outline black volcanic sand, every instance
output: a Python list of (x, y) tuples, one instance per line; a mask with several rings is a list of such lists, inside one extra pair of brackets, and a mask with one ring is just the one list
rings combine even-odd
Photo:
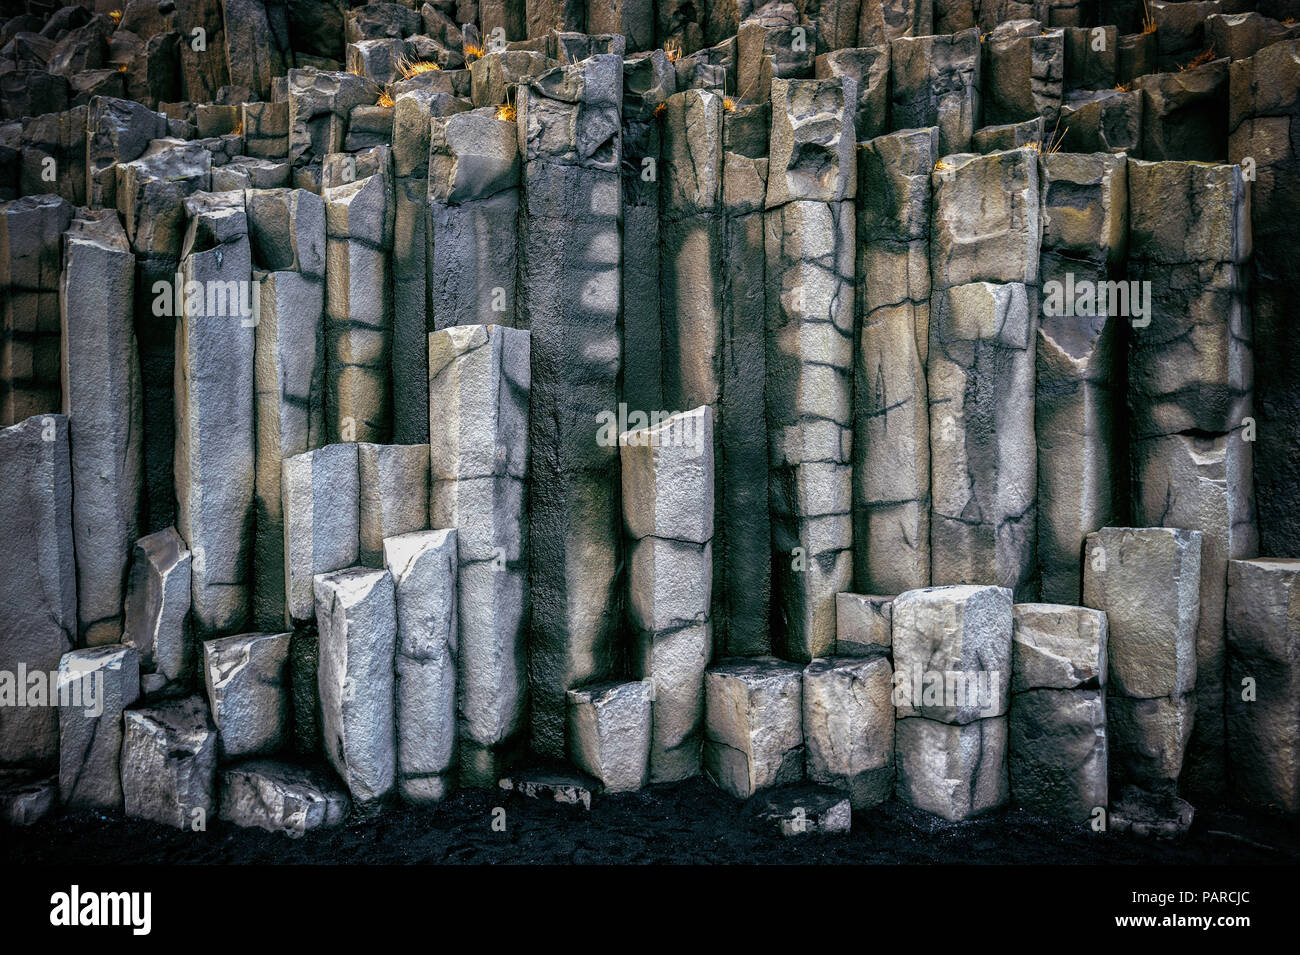
[[(0, 862), (23, 864), (159, 863), (164, 864), (382, 863), (738, 863), (1211, 864), (1294, 864), (1300, 860), (1300, 822), (1230, 809), (1198, 810), (1191, 832), (1181, 839), (1165, 841), (1063, 827), (1060, 823), (1013, 809), (954, 826), (894, 802), (854, 815), (851, 835), (808, 835), (787, 840), (758, 824), (750, 810), (700, 779), (634, 793), (596, 797), (591, 811), (491, 790), (459, 790), (437, 808), (391, 808), (372, 821), (308, 833), (299, 838), (233, 827), (213, 818), (203, 833), (181, 832), (150, 823), (83, 813), (50, 818), (29, 828), (0, 833)], [(492, 810), (499, 805), (506, 808), (507, 832), (491, 831)]]

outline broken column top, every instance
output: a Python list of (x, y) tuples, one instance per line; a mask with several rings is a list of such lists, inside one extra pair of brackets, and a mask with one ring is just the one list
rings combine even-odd
[(1013, 605), (1012, 692), (1039, 688), (1072, 689), (1104, 686), (1107, 678), (1107, 618), (1104, 612), (1083, 607), (1041, 603), (1024, 603)]
[(1240, 166), (1176, 161), (1149, 162), (1129, 158), (1127, 171), (1129, 202), (1129, 256), (1166, 264), (1205, 262), (1245, 262), (1251, 254), (1249, 190)]
[(857, 81), (848, 75), (821, 79), (773, 79), (771, 92), (772, 112), (767, 207), (772, 208), (797, 199), (834, 202), (852, 199), (856, 194), (856, 143), (854, 123), (857, 93)]
[(675, 415), (652, 427), (626, 432), (620, 436), (620, 456), (622, 464), (624, 509), (629, 533), (635, 539), (651, 536), (703, 544), (713, 538), (714, 477), (712, 407), (702, 407)]
[(482, 199), (519, 184), (519, 146), (515, 121), (499, 119), (496, 108), (487, 107), (447, 116), (433, 116), (430, 121), (428, 172), (428, 197), (430, 201), (454, 204), (470, 199)]

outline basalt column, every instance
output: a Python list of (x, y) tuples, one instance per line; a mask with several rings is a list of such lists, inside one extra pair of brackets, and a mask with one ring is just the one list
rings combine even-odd
[(247, 200), (258, 311), (256, 328), (254, 380), (256, 421), (256, 522), (254, 600), (255, 626), (270, 631), (282, 629), (287, 619), (281, 477), (283, 460), (322, 446), (325, 441), (324, 386), (325, 350), (323, 328), (326, 232), (324, 204), (319, 196), (304, 190), (249, 190)]
[(27, 197), (0, 204), (0, 358), (0, 425), (11, 425), (37, 413), (55, 413), (59, 407), (59, 313), (60, 235), (68, 228), (74, 209), (67, 201), (53, 195)]
[(767, 411), (769, 440), (774, 650), (780, 656), (802, 662), (830, 654), (835, 642), (835, 594), (852, 589), (851, 440), (854, 292), (854, 197), (857, 183), (853, 117), (857, 85), (848, 77), (817, 80), (773, 79), (770, 161), (765, 218), (767, 273)]
[(699, 774), (701, 766), (701, 728), (704, 706), (704, 676), (713, 643), (710, 619), (714, 523), (714, 446), (711, 408), (704, 406), (673, 416), (658, 425), (626, 433), (621, 455), (624, 517), (629, 538), (629, 616), (634, 642), (632, 673), (651, 684), (652, 733), (649, 754), (650, 782), (670, 782)]
[(1300, 365), (1300, 341), (1292, 332), (1291, 320), (1300, 272), (1293, 246), (1295, 225), (1300, 219), (1300, 192), (1290, 187), (1300, 169), (1300, 148), (1292, 134), (1300, 122), (1300, 40), (1293, 39), (1266, 47), (1247, 59), (1230, 64), (1228, 159), (1253, 166), (1250, 203), (1253, 251), (1253, 338), (1256, 343), (1254, 404), (1258, 422), (1255, 462), (1260, 534), (1263, 554), (1290, 555), (1300, 553), (1300, 523), (1293, 519), (1300, 510), (1300, 380), (1294, 372)]
[(241, 632), (246, 625), (251, 603), (250, 571), (254, 518), (255, 451), (253, 411), (254, 330), (252, 318), (241, 316), (238, 301), (251, 276), (251, 255), (243, 193), (203, 193), (185, 200), (189, 220), (180, 269), (187, 293), (176, 329), (175, 370), (175, 479), (178, 529), (192, 553), (192, 609), (196, 635), (200, 639)]
[[(663, 344), (663, 399), (670, 410), (709, 406), (714, 424), (711, 434), (720, 437), (719, 406), (722, 395), (723, 327), (723, 217), (721, 212), (723, 104), (720, 94), (693, 88), (668, 98), (663, 123), (663, 184), (660, 221), (661, 309)], [(713, 548), (714, 579), (722, 583), (721, 547)], [(652, 747), (651, 776), (657, 779), (655, 751)], [(711, 459), (716, 462), (722, 451), (713, 447)], [(715, 587), (714, 601), (720, 600)]]
[(441, 99), (428, 90), (416, 90), (399, 95), (394, 106), (393, 122), (394, 230), (391, 258), (394, 303), (392, 353), (393, 395), (393, 440), (406, 445), (427, 442), (427, 335), (428, 329), (426, 268), (427, 195), (430, 123), (432, 108)]
[(623, 335), (624, 363), (622, 401), (631, 409), (648, 413), (664, 408), (661, 373), (663, 347), (660, 320), (660, 187), (666, 173), (661, 155), (661, 107), (676, 88), (675, 70), (662, 49), (630, 57), (624, 64), (622, 188), (623, 194)]
[(930, 420), (931, 472), (931, 575), (935, 584), (994, 584), (1012, 589), (1018, 599), (1032, 599), (1036, 588), (1035, 531), (1034, 335), (1036, 326), (1036, 291), (1040, 246), (1038, 153), (1028, 148), (977, 156), (967, 154), (944, 157), (935, 167), (930, 253), (933, 289), (927, 373)]
[(435, 116), (431, 123), (428, 186), (428, 287), (431, 331), (474, 324), (516, 325), (516, 227), (519, 210), (519, 150), (516, 123), (499, 118), (498, 109), (487, 107), (446, 116)]
[(326, 261), (326, 423), (331, 440), (386, 442), (391, 431), (391, 367), (392, 321), (389, 252), (392, 232), (390, 183), (387, 150), (383, 150), (382, 170), (357, 182), (325, 188), (327, 232)]
[[(115, 202), (136, 259), (135, 327), (142, 377), (145, 485), (148, 511), (144, 529), (153, 533), (176, 523), (174, 472), (175, 414), (174, 382), (176, 329), (183, 306), (183, 280), (177, 277), (186, 228), (185, 199), (195, 192), (211, 190), (212, 155), (202, 147), (172, 139), (157, 139), (127, 150), (119, 144), (120, 153), (132, 159), (103, 169), (98, 187), (110, 205)], [(149, 115), (135, 115), (123, 130), (116, 131), (130, 141), (151, 134)], [(99, 119), (106, 127), (114, 124), (107, 110)]]
[(64, 411), (68, 415), (73, 483), (73, 527), (76, 552), (80, 643), (93, 646), (120, 642), (123, 630), (123, 605), (128, 564), (139, 530), (143, 467), (142, 393), (134, 324), (135, 261), (115, 210), (101, 210), (73, 220), (64, 240), (64, 266), (60, 286)]
[(1132, 438), (1134, 523), (1201, 531), (1200, 612), (1196, 641), (1196, 715), (1181, 781), (1191, 798), (1221, 794), (1225, 777), (1223, 696), (1225, 660), (1224, 621), (1228, 561), (1258, 556), (1258, 536), (1254, 512), (1251, 324), (1243, 268), (1250, 250), (1248, 187), (1239, 166), (1129, 160), (1129, 273), (1148, 300), (1149, 312), (1141, 328), (1134, 324), (1129, 353), (1129, 396)]
[(884, 135), (858, 145), (857, 256), (859, 326), (855, 343), (853, 464), (854, 574), (858, 593), (893, 594), (928, 586), (930, 579), (930, 478), (929, 413), (925, 369), (930, 329), (930, 290), (929, 239), (931, 206), (930, 175), (938, 156), (938, 127)]
[(520, 326), (531, 330), (531, 522), (540, 532), (531, 538), (530, 573), (533, 612), (529, 664), (533, 745), (540, 753), (564, 756), (566, 691), (574, 686), (618, 675), (615, 642), (620, 622), (620, 514), (617, 436), (600, 427), (597, 415), (617, 410), (621, 357), (620, 325), (621, 302), (621, 144), (622, 58), (604, 53), (528, 80), (518, 91), (518, 135), (523, 158), (524, 205), (520, 221)]
[(457, 528), (459, 776), (463, 785), (495, 786), (524, 728), (527, 699), (527, 659), (528, 585), (529, 333), (489, 324), (452, 327), (429, 335), (430, 524), (438, 528)]
[(763, 209), (767, 190), (770, 104), (741, 102), (723, 113), (722, 203), (724, 218), (722, 287), (722, 390), (719, 419), (714, 426), (722, 458), (716, 462), (716, 551), (721, 551), (720, 576), (715, 582), (714, 644), (725, 648), (726, 656), (770, 654), (771, 530), (768, 508), (768, 431), (766, 425), (766, 263)]
[(1127, 166), (1123, 156), (1044, 153), (1039, 160), (1043, 231), (1040, 265), (1042, 313), (1037, 332), (1035, 410), (1038, 456), (1038, 552), (1044, 601), (1070, 605), (1080, 602), (1083, 540), (1088, 533), (1127, 521), (1126, 488), (1127, 465), (1122, 410), (1125, 332), (1127, 294), (1122, 284), (1114, 281), (1122, 270), (1127, 234)]

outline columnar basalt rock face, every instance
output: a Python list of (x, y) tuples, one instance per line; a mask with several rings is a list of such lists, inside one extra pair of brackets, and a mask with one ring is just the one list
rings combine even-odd
[(59, 787), (61, 804), (74, 808), (116, 810), (122, 806), (123, 711), (138, 698), (140, 681), (138, 656), (133, 648), (119, 644), (69, 652), (59, 661), (56, 691), (59, 728)]
[(1197, 637), (1196, 721), (1185, 781), (1191, 794), (1221, 794), (1225, 774), (1223, 741), (1224, 637), (1227, 561), (1255, 556), (1259, 549), (1254, 505), (1251, 319), (1242, 266), (1250, 251), (1249, 203), (1241, 168), (1179, 162), (1149, 163), (1130, 160), (1130, 277), (1148, 290), (1149, 325), (1134, 329), (1129, 352), (1129, 397), (1133, 452), (1133, 520), (1202, 531), (1200, 615)]
[(982, 155), (947, 156), (936, 165), (930, 250), (934, 295), (931, 305), (927, 377), (930, 418), (931, 474), (931, 581), (937, 584), (994, 582), (1026, 597), (1036, 589), (1035, 530), (1034, 350), (1040, 229), (1037, 152), (1027, 149)]
[(617, 595), (621, 564), (617, 480), (617, 441), (600, 440), (598, 413), (617, 413), (622, 352), (619, 331), (621, 288), (621, 138), (622, 60), (610, 53), (532, 78), (518, 89), (518, 129), (524, 190), (521, 213), (519, 325), (531, 331), (531, 393), (529, 439), (531, 447), (530, 520), (548, 531), (530, 538), (531, 640), (529, 651), (532, 742), (537, 751), (557, 757), (564, 755), (565, 693), (572, 686), (616, 675), (614, 638), (621, 614)]
[(530, 587), (527, 566), (529, 539), (529, 465), (530, 333), (498, 326), (467, 325), (429, 334), (430, 520), (435, 527), (457, 527), (458, 656), (460, 783), (492, 787), (497, 781), (525, 724), (528, 697), (526, 637)]
[(1300, 761), (1296, 742), (1300, 739), (1300, 721), (1294, 704), (1300, 683), (1300, 643), (1295, 636), (1300, 625), (1300, 560), (1230, 560), (1228, 567), (1228, 661), (1226, 695), (1227, 749), (1232, 791), (1254, 805), (1276, 808), (1292, 813), (1300, 812)]
[(652, 740), (648, 757), (651, 782), (675, 781), (699, 774), (705, 669), (713, 652), (712, 609), (714, 514), (714, 435), (711, 409), (706, 406), (670, 417), (659, 425), (620, 436), (624, 519), (628, 535), (628, 615), (633, 634), (632, 672), (654, 687)]
[(249, 611), (255, 451), (253, 412), (254, 328), (243, 307), (251, 275), (250, 244), (242, 193), (201, 194), (185, 201), (189, 221), (179, 270), (188, 291), (192, 281), (203, 293), (186, 297), (176, 328), (175, 417), (175, 480), (178, 509), (177, 529), (193, 554), (191, 571), (194, 627), (201, 638), (237, 632), (244, 626)]
[(930, 330), (930, 289), (929, 235), (931, 211), (930, 175), (938, 156), (938, 127), (931, 128), (886, 135), (861, 144), (858, 149), (857, 238), (858, 309), (860, 317), (855, 344), (853, 462), (854, 575), (856, 587), (867, 592), (896, 593), (930, 584), (930, 490), (929, 413), (925, 372)]
[(1126, 452), (1122, 402), (1126, 317), (1110, 292), (1121, 289), (1119, 267), (1126, 252), (1127, 222), (1126, 162), (1122, 156), (1045, 154), (1040, 159), (1043, 231), (1040, 270), (1042, 313), (1036, 336), (1035, 424), (1037, 443), (1037, 554), (1042, 573), (1042, 599), (1071, 604), (1080, 601), (1082, 542), (1087, 533), (1121, 522), (1126, 515), (1124, 467)]
[[(0, 616), (0, 669), (16, 678), (20, 668), (48, 674), (57, 670), (62, 656), (74, 647), (77, 638), (75, 570), (72, 519), (72, 491), (67, 419), (59, 414), (31, 418), (0, 431), (0, 484), (6, 489), (0, 497), (0, 533), (8, 541), (14, 560), (12, 571), (0, 577), (0, 601), (7, 610)], [(54, 706), (4, 706), (0, 708), (0, 763), (29, 763), (52, 766), (59, 758), (59, 724)], [(11, 683), (9, 693), (19, 690)]]
[(25, 825), (65, 803), (201, 829), (207, 815), (294, 836), (388, 802), (437, 803), (456, 786), (499, 787), (574, 803), (704, 772), (733, 796), (755, 795), (753, 820), (785, 834), (847, 831), (849, 814), (888, 797), (956, 821), (1010, 802), (1075, 827), (1105, 815), (1111, 832), (1183, 832), (1201, 798), (1296, 812), (1293, 620), (1300, 402), (1287, 312), (1300, 276), (1292, 262), (1298, 31), (1293, 0), (1137, 4), (1136, 0), (596, 0), (440, 0), (348, 6), (336, 0), (132, 0), (118, 17), (34, 0), (0, 25), (0, 425), (0, 505), (14, 558), (0, 602), (0, 817)]
[(313, 581), (319, 634), (319, 688), (322, 719), (322, 743), (326, 757), (345, 782), (355, 804), (373, 804), (387, 797), (396, 782), (397, 757), (395, 725), (394, 666), (398, 628), (394, 582), (388, 571), (354, 567), (334, 573), (318, 575)]

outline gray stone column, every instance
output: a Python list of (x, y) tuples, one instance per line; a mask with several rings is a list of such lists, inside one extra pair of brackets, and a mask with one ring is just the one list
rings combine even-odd
[(115, 211), (103, 210), (73, 220), (64, 240), (64, 265), (60, 283), (64, 410), (68, 417), (73, 488), (73, 530), (77, 561), (78, 610), (80, 642), (85, 645), (120, 643), (123, 632), (123, 605), (128, 564), (139, 530), (143, 472), (142, 388), (134, 327), (135, 260)]
[(175, 372), (175, 480), (178, 508), (177, 528), (192, 553), (192, 608), (196, 634), (200, 640), (245, 630), (251, 603), (251, 573), (254, 514), (255, 454), (253, 409), (254, 319), (240, 314), (246, 292), (251, 301), (251, 255), (243, 193), (205, 193), (185, 200), (189, 223), (180, 267), (186, 291), (198, 289), (202, 294), (187, 296), (176, 327)]
[(254, 618), (257, 627), (278, 630), (287, 618), (281, 474), (284, 460), (321, 446), (326, 441), (324, 403), (325, 343), (324, 335), (325, 211), (321, 197), (304, 190), (249, 190), (247, 201), (258, 309), (256, 330), (254, 379), (256, 422), (256, 536), (254, 554)]
[(1151, 163), (1129, 160), (1129, 278), (1144, 284), (1130, 290), (1130, 309), (1134, 294), (1143, 295), (1148, 314), (1134, 322), (1129, 351), (1129, 396), (1132, 454), (1134, 523), (1202, 531), (1200, 613), (1197, 635), (1196, 717), (1182, 781), (1190, 797), (1221, 795), (1225, 776), (1223, 696), (1225, 659), (1224, 622), (1228, 560), (1257, 557), (1259, 545), (1254, 506), (1253, 452), (1255, 435), (1251, 325), (1243, 268), (1251, 248), (1247, 186), (1240, 167), (1182, 162)]
[(532, 382), (530, 416), (532, 524), (547, 531), (531, 538), (532, 632), (529, 663), (534, 748), (560, 758), (565, 752), (565, 691), (577, 685), (617, 675), (615, 638), (620, 625), (619, 572), (621, 565), (616, 434), (597, 420), (601, 412), (616, 416), (622, 359), (619, 326), (621, 310), (621, 57), (605, 53), (531, 80), (519, 88), (518, 126), (524, 179), (518, 324), (531, 330)]
[(938, 156), (938, 129), (934, 127), (880, 136), (858, 146), (857, 259), (859, 325), (855, 344), (853, 466), (854, 573), (856, 588), (863, 594), (894, 594), (930, 584), (930, 471), (929, 416), (925, 370), (930, 332), (930, 176)]
[[(60, 415), (35, 416), (0, 432), (0, 530), (13, 558), (8, 572), (0, 577), (0, 604), (7, 608), (0, 616), (0, 670), (18, 675), (20, 668), (49, 675), (58, 669), (61, 657), (75, 646), (77, 634), (77, 607), (72, 518), (72, 491), (67, 419)], [(50, 768), (59, 758), (58, 708), (51, 706), (0, 707), (0, 763), (27, 763)]]
[(1012, 589), (1018, 599), (1031, 599), (1036, 592), (1035, 527), (1034, 340), (1040, 243), (1038, 153), (1024, 148), (980, 156), (965, 154), (940, 159), (932, 178), (931, 274), (933, 289), (927, 369), (931, 458), (931, 580), (937, 584), (992, 583)]
[(848, 77), (822, 80), (773, 80), (770, 160), (765, 218), (767, 308), (766, 397), (770, 468), (769, 489), (772, 526), (773, 614), (779, 620), (772, 644), (781, 657), (802, 662), (830, 653), (835, 643), (835, 594), (852, 589), (851, 446), (853, 343), (856, 162), (853, 123), (857, 85)]
[(1127, 522), (1127, 445), (1123, 422), (1123, 372), (1128, 319), (1109, 298), (1121, 271), (1127, 243), (1127, 180), (1125, 159), (1117, 156), (1043, 153), (1039, 160), (1043, 234), (1040, 259), (1041, 309), (1036, 341), (1035, 423), (1038, 454), (1038, 556), (1042, 577), (1042, 600), (1077, 605), (1081, 592), (1084, 536), (1098, 529)]
[(459, 763), (461, 784), (493, 787), (508, 765), (524, 727), (528, 693), (526, 636), (529, 590), (527, 563), (530, 513), (528, 507), (530, 334), (498, 326), (472, 325), (450, 328), (429, 335), (430, 522), (434, 527), (457, 528), (458, 669), (459, 689)]

